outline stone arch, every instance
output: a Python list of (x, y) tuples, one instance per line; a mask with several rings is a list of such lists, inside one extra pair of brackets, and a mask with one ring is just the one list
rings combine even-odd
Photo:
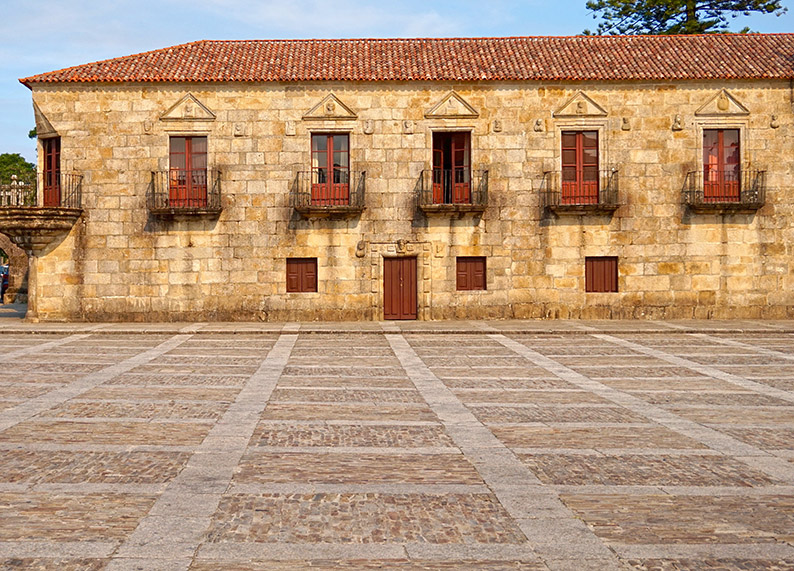
[(18, 247), (5, 235), (0, 232), (0, 249), (5, 253), (8, 258), (10, 274), (9, 275), (9, 287), (5, 294), (4, 303), (27, 303), (28, 275), (28, 257), (26, 253)]

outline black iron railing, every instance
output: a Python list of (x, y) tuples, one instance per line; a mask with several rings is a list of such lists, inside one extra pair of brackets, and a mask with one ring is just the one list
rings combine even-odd
[(541, 199), (543, 207), (557, 210), (600, 209), (616, 209), (619, 205), (619, 172), (616, 166), (606, 169), (583, 169), (579, 170), (567, 169), (545, 173), (541, 188)]
[(151, 181), (147, 194), (147, 203), (149, 210), (153, 212), (184, 213), (220, 212), (221, 208), (221, 170), (194, 169), (190, 170), (180, 169), (172, 169), (165, 171), (151, 171)]
[(300, 211), (305, 210), (332, 210), (336, 209), (355, 210), (364, 209), (366, 180), (366, 172), (351, 172), (347, 170), (337, 170), (331, 179), (322, 175), (324, 171), (298, 171), (290, 189), (290, 203), (292, 207)]
[(766, 170), (753, 167), (744, 167), (722, 170), (705, 168), (697, 171), (690, 171), (686, 177), (683, 190), (683, 199), (686, 204), (696, 208), (743, 208), (756, 209), (762, 207), (765, 202), (766, 182)]
[(488, 170), (478, 170), (472, 171), (467, 168), (456, 168), (454, 169), (433, 169), (423, 170), (416, 185), (417, 199), (420, 207), (467, 206), (486, 208), (488, 201)]
[[(13, 174), (9, 183), (0, 185), (0, 207), (55, 207), (80, 209), (82, 200), (82, 175), (77, 173), (56, 172), (43, 174), (40, 181), (33, 179), (25, 179)], [(42, 195), (38, 196), (38, 187), (42, 187)]]

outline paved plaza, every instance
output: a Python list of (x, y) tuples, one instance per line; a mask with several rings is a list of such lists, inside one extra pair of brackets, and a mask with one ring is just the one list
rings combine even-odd
[(30, 324), (9, 307), (0, 320), (0, 569), (252, 571), (256, 569), (515, 570), (665, 570), (794, 569), (794, 322), (588, 322), (584, 321), (170, 324)]

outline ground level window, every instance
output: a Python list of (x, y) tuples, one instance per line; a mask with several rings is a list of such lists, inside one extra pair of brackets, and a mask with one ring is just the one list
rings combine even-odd
[(585, 270), (586, 292), (618, 292), (618, 257), (587, 257), (585, 261)]
[(486, 257), (457, 257), (456, 266), (456, 289), (459, 291), (486, 290)]
[(287, 286), (287, 292), (317, 292), (317, 258), (288, 258), (286, 262)]

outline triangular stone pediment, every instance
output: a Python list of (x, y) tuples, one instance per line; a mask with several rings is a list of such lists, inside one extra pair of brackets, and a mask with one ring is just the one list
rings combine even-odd
[(456, 92), (450, 90), (438, 103), (425, 113), (425, 118), (446, 118), (450, 119), (461, 118), (475, 118), (479, 117), (479, 113)]
[(187, 94), (163, 114), (160, 119), (166, 121), (210, 121), (215, 120), (216, 116), (212, 111), (191, 94)]
[(54, 135), (57, 135), (57, 132), (35, 102), (33, 103), (36, 134), (38, 137)]
[(732, 95), (727, 90), (723, 89), (702, 106), (695, 112), (695, 116), (745, 116), (750, 114), (749, 110)]
[(332, 93), (327, 96), (310, 110), (307, 114), (303, 116), (303, 120), (353, 120), (357, 119), (357, 114), (341, 101)]
[(579, 91), (561, 107), (553, 113), (553, 117), (603, 117), (607, 116), (607, 111), (588, 96), (583, 91)]

